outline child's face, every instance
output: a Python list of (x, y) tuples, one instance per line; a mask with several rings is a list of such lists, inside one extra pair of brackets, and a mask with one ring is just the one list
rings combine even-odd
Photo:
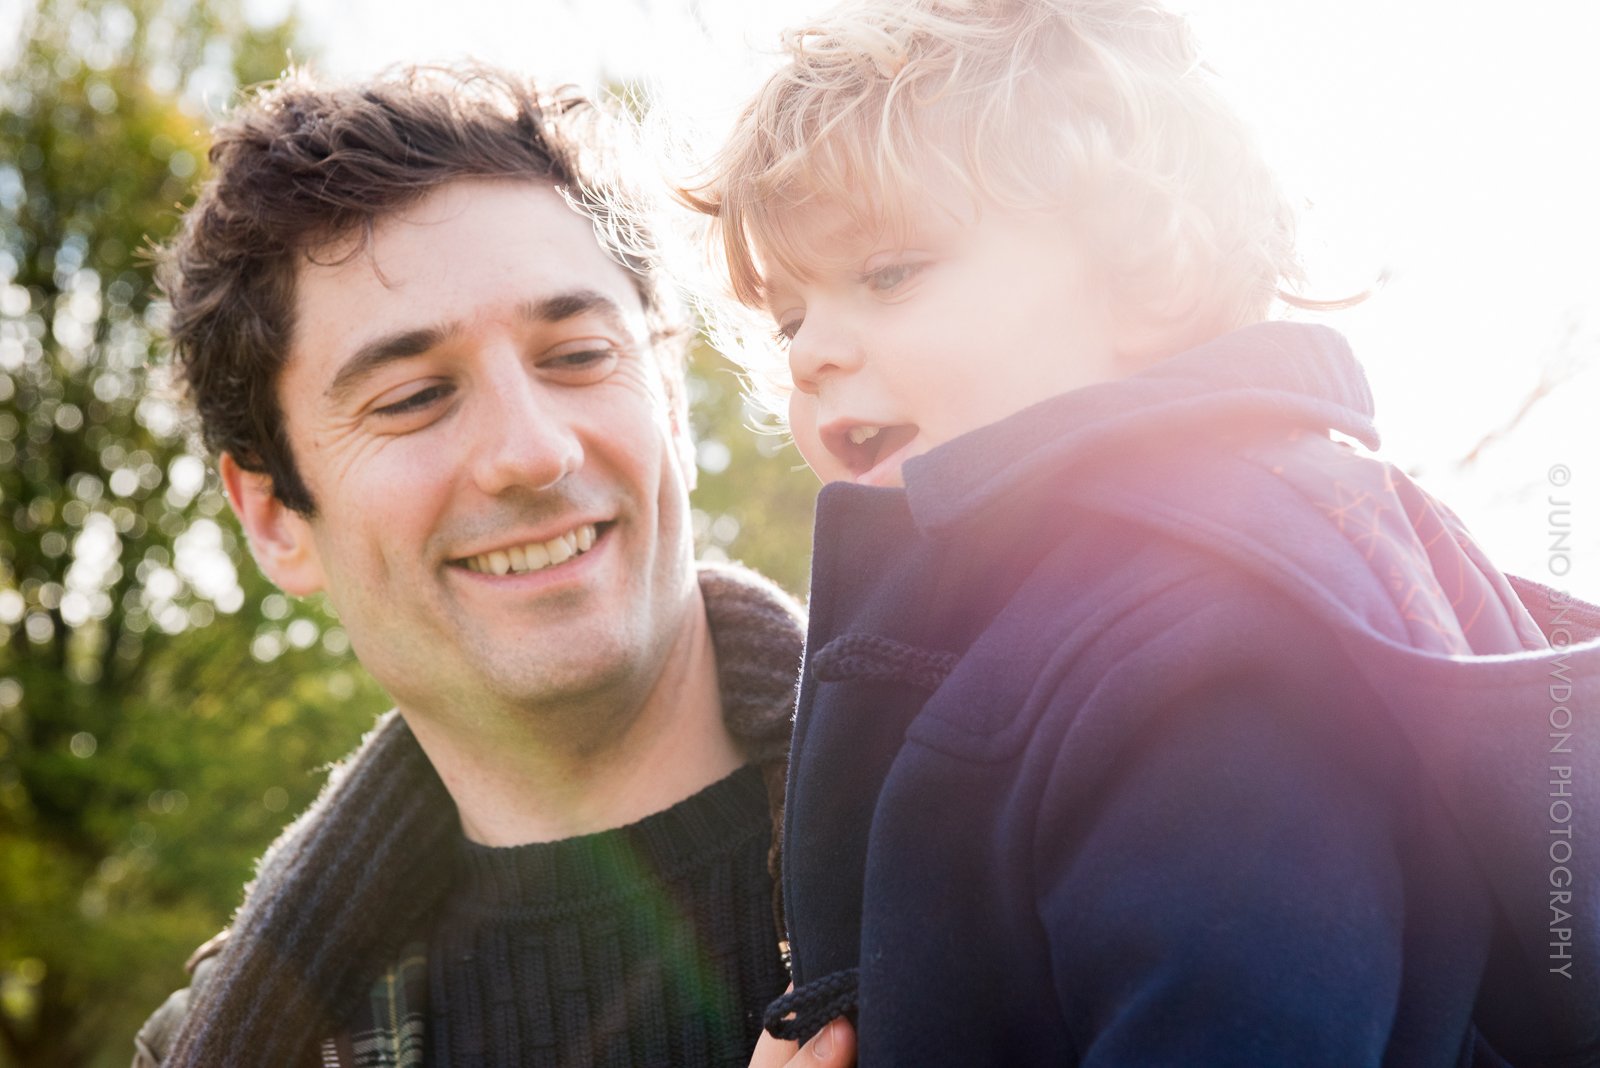
[(879, 486), (901, 485), (903, 462), (973, 429), (997, 421), (1048, 397), (1116, 376), (1116, 347), (1109, 302), (1063, 222), (1054, 216), (1008, 214), (989, 206), (977, 218), (969, 208), (957, 213), (934, 202), (910, 218), (904, 240), (876, 239), (851, 226), (845, 212), (813, 207), (789, 223), (800, 247), (827, 250), (826, 261), (797, 278), (778, 272), (767, 278), (770, 314), (789, 341), (789, 366), (795, 388), (790, 401), (790, 428), (805, 460), (824, 481), (846, 480)]

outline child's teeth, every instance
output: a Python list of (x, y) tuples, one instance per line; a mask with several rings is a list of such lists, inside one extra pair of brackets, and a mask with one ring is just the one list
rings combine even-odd
[(856, 426), (849, 431), (850, 442), (855, 445), (860, 445), (878, 435), (881, 428), (874, 426)]

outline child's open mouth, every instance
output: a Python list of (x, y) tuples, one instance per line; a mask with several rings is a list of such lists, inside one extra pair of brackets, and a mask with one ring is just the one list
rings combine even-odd
[[(846, 465), (853, 480), (859, 480), (883, 467), (915, 439), (919, 428), (913, 424), (902, 424), (885, 426), (858, 424), (853, 426), (826, 431), (823, 436), (827, 448)], [(875, 478), (867, 480), (880, 484), (886, 484)]]

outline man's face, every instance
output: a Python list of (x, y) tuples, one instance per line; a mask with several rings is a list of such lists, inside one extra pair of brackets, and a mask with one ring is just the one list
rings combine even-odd
[(904, 462), (958, 436), (1060, 393), (1118, 375), (1116, 329), (1106, 295), (1093, 277), (1063, 218), (1018, 214), (987, 204), (979, 215), (958, 195), (941, 202), (931, 197), (909, 215), (905, 232), (890, 240), (861, 232), (842, 211), (822, 206), (803, 207), (788, 228), (798, 247), (821, 250), (828, 256), (802, 279), (776, 272), (768, 280), (771, 316), (788, 343), (792, 379), (789, 426), (805, 460), (824, 481), (846, 480), (876, 485), (901, 485)]
[(628, 274), (602, 253), (591, 226), (546, 185), (511, 181), (461, 181), (376, 224), (368, 250), (347, 257), (351, 244), (319, 250), (300, 268), (292, 352), (277, 386), (291, 447), (318, 508), (315, 518), (279, 513), (280, 539), (304, 550), (277, 553), (267, 571), (291, 594), (325, 590), (364, 665), (406, 711), (473, 716), (494, 701), (519, 707), (651, 685), (695, 603), (681, 424), (668, 401), (641, 302)]

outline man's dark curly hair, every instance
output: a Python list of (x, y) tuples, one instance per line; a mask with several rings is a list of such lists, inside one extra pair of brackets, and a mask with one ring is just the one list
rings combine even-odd
[(405, 68), (362, 84), (327, 89), (300, 71), (255, 90), (216, 130), (209, 156), (211, 172), (177, 237), (161, 254), (157, 276), (171, 306), (168, 331), (181, 380), (200, 418), (203, 441), (214, 453), (228, 453), (243, 469), (270, 476), (275, 497), (299, 514), (314, 515), (315, 503), (290, 450), (275, 386), (293, 338), (296, 271), (305, 257), (353, 234), (361, 239), (351, 255), (363, 252), (374, 223), (452, 181), (473, 178), (512, 178), (549, 183), (595, 221), (598, 243), (634, 276), (674, 401), (681, 395), (681, 346), (666, 347), (686, 334), (679, 305), (663, 282), (648, 212), (618, 174), (618, 133), (612, 117), (571, 85), (548, 91), (510, 73), (474, 66)]

